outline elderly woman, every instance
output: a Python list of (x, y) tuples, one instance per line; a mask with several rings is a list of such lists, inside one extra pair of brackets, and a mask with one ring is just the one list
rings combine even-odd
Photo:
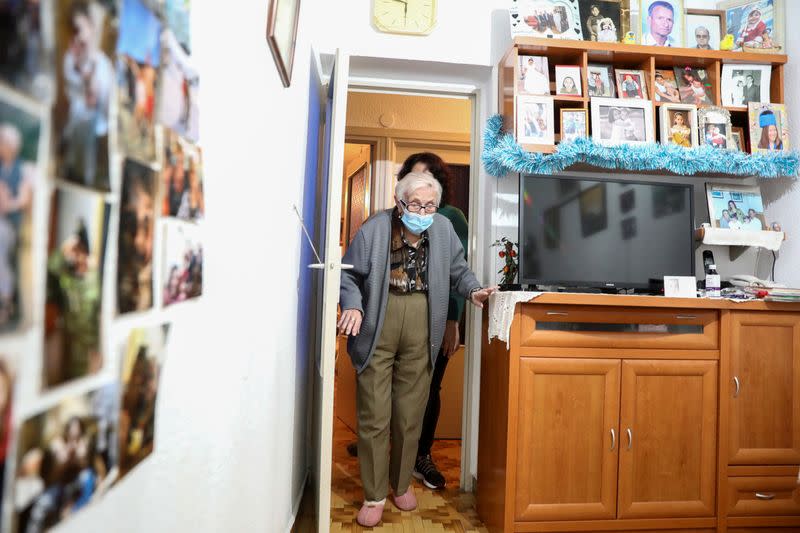
[(394, 503), (400, 510), (416, 509), (416, 499), (410, 484), (416, 458), (422, 418), (428, 397), (432, 373), (443, 337), (451, 289), (480, 308), (495, 288), (482, 288), (466, 264), (463, 248), (450, 222), (437, 213), (442, 191), (440, 183), (430, 174), (413, 172), (398, 181), (395, 191), (396, 207), (376, 214), (364, 223), (345, 254), (343, 262), (353, 264), (353, 270), (343, 270), (340, 295), (341, 316), (338, 326), (341, 332), (349, 335), (348, 352), (357, 371), (358, 452), (365, 501), (356, 518), (361, 526), (372, 527), (380, 522), (390, 483), (394, 494)]

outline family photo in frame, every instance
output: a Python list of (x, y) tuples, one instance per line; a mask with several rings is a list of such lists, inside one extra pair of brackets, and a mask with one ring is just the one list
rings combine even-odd
[(760, 188), (756, 186), (720, 184), (707, 183), (706, 187), (709, 215), (711, 226), (715, 228), (751, 231), (761, 231), (769, 228), (764, 214), (764, 207)]

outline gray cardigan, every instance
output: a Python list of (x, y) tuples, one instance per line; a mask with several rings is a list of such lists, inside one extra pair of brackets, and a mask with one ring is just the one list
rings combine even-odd
[[(354, 265), (352, 270), (343, 270), (341, 276), (340, 303), (342, 310), (357, 309), (362, 312), (363, 318), (359, 334), (348, 338), (348, 351), (354, 366), (359, 374), (366, 368), (374, 351), (382, 329), (388, 296), (390, 267), (391, 216), (394, 210), (390, 209), (375, 214), (364, 222), (348, 248), (341, 262)], [(433, 366), (442, 343), (448, 308), (449, 295), (451, 290), (467, 298), (474, 289), (480, 288), (480, 284), (466, 263), (462, 246), (449, 220), (437, 212), (433, 223), (427, 231), (429, 240), (428, 269), (428, 292), (430, 356)]]

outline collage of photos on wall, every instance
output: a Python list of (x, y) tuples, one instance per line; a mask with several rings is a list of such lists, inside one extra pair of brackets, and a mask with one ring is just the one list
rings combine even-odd
[[(191, 55), (191, 0), (65, 0), (57, 2), (0, 2), (0, 210), (0, 339), (11, 336), (22, 349), (0, 352), (0, 449), (2, 453), (0, 488), (0, 532), (44, 532), (96, 500), (155, 451), (158, 385), (168, 351), (169, 314), (165, 307), (202, 295), (202, 221), (205, 214), (202, 153), (199, 143), (199, 76)], [(15, 401), (20, 382), (34, 396)], [(117, 327), (118, 316), (130, 314), (130, 327)], [(40, 358), (36, 365), (22, 364), (26, 357)], [(160, 324), (152, 328), (154, 312)]]

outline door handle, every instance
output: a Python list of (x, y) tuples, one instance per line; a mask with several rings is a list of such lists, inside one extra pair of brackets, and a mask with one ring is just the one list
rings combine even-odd
[(632, 446), (632, 430), (629, 428), (627, 428), (626, 431), (628, 438), (628, 444), (627, 449), (630, 450), (631, 450)]
[[(308, 268), (322, 270), (327, 266), (323, 263), (315, 263), (310, 265), (309, 263)], [(339, 268), (342, 270), (350, 270), (354, 268), (354, 265), (348, 264), (338, 264)], [(337, 266), (335, 263), (329, 263), (328, 266), (329, 269), (332, 270)]]
[(733, 379), (735, 385), (734, 398), (737, 398), (740, 392), (740, 382), (737, 376), (734, 376)]
[(679, 320), (693, 320), (697, 318), (697, 316), (695, 315), (676, 315), (675, 318)]
[(568, 316), (568, 313), (566, 312), (554, 311), (547, 311), (546, 314), (548, 316)]
[(755, 495), (758, 499), (765, 500), (770, 500), (774, 499), (775, 495), (774, 493), (762, 493), (756, 492)]
[(613, 428), (610, 430), (611, 438), (611, 447), (610, 451), (613, 451), (615, 448), (616, 437), (615, 435), (615, 431)]

